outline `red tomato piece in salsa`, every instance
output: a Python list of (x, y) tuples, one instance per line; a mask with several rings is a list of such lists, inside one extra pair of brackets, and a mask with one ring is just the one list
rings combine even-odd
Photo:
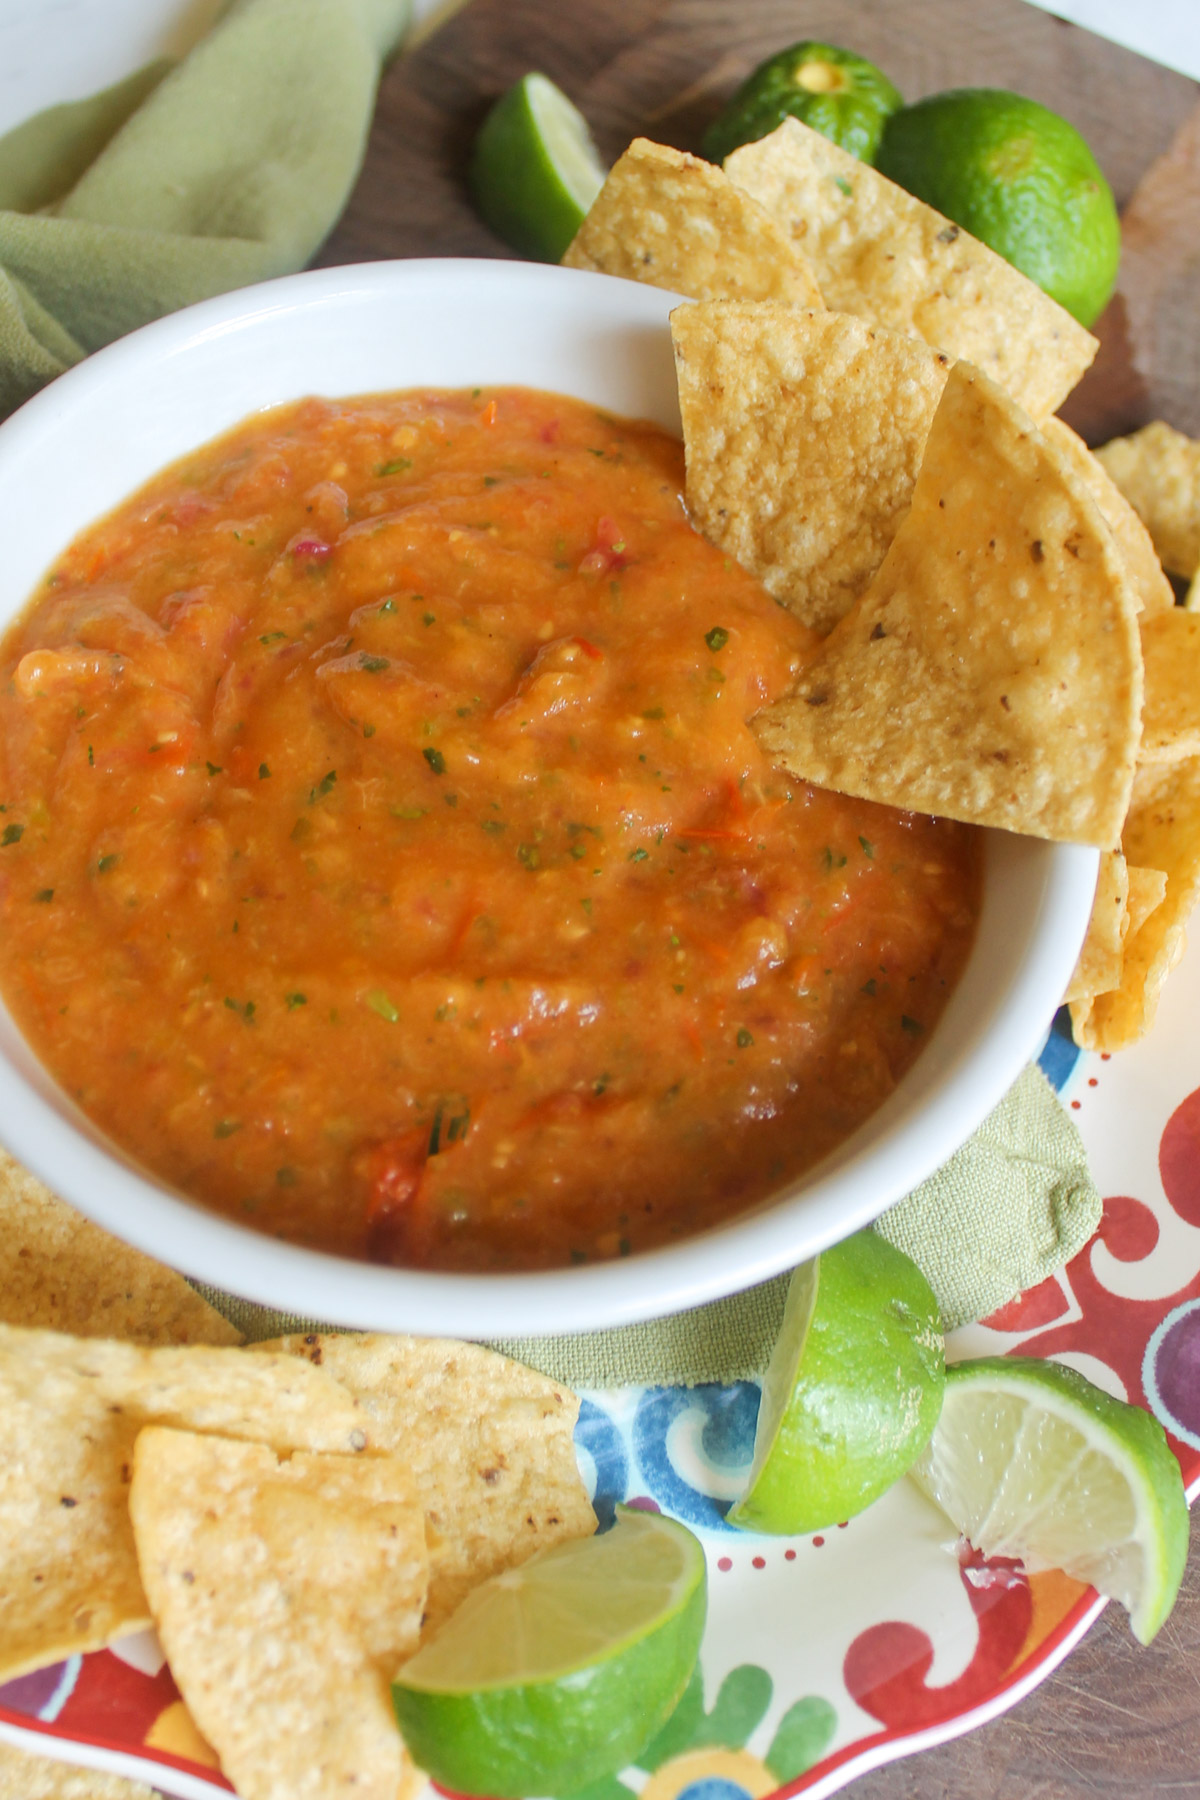
[(889, 1095), (929, 1034), (967, 956), (978, 905), (978, 844), (970, 829), (809, 788), (769, 765), (745, 721), (788, 688), (815, 645), (813, 635), (687, 523), (680, 444), (662, 432), (547, 393), (491, 389), (307, 401), (255, 418), (166, 472), (69, 547), (5, 642), (0, 721), (0, 986), (33, 1047), (83, 1109), (143, 1164), (212, 1207), (296, 1243), (403, 1264), (465, 1270), (550, 1267), (637, 1252), (728, 1219), (825, 1155)]

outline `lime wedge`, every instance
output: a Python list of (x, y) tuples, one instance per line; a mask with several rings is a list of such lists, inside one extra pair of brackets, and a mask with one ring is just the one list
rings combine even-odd
[(869, 1229), (826, 1251), (793, 1274), (780, 1333), (765, 1379), (747, 1493), (729, 1512), (728, 1521), (746, 1529), (770, 1533), (804, 1533), (835, 1524), (860, 1512), (906, 1471), (925, 1444), (938, 1418), (944, 1383), (943, 1343), (936, 1299), (916, 1264)]
[(582, 114), (552, 81), (540, 73), (530, 72), (513, 85), (489, 112), (475, 141), (469, 173), (470, 188), (481, 216), (494, 232), (519, 253), (536, 261), (559, 262), (604, 182), (606, 174)]
[(1031, 1359), (996, 1358), (958, 1364), (949, 1368), (942, 1418), (911, 1474), (974, 1547), (985, 1554), (1020, 1558), (1030, 1571), (1059, 1568), (1121, 1602), (1129, 1611), (1132, 1630), (1141, 1643), (1149, 1642), (1172, 1610), (1187, 1556), (1189, 1519), (1180, 1470), (1158, 1422), (1143, 1409), (1114, 1399), (1069, 1367)]
[(696, 1662), (706, 1612), (706, 1572), (702, 1547), (687, 1529), (662, 1515), (618, 1508), (616, 1524), (604, 1535), (565, 1543), (483, 1583), (395, 1678), (392, 1695), (402, 1735), (418, 1765), (456, 1792), (506, 1798), (568, 1793), (628, 1765), (666, 1720), (680, 1699)]

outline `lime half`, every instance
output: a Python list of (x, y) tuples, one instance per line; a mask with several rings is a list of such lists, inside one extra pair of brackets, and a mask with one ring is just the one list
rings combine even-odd
[(996, 1358), (958, 1364), (949, 1368), (942, 1417), (928, 1447), (911, 1473), (974, 1547), (985, 1554), (1020, 1558), (1031, 1571), (1058, 1567), (1126, 1606), (1134, 1635), (1145, 1644), (1155, 1635), (1174, 1605), (1186, 1562), (1189, 1519), (1179, 1466), (1157, 1421), (1143, 1409), (1114, 1399), (1071, 1368), (1031, 1359)]
[(869, 1229), (829, 1249), (794, 1273), (779, 1337), (766, 1375), (747, 1494), (727, 1514), (730, 1522), (747, 1529), (771, 1533), (804, 1533), (840, 1522), (860, 1512), (902, 1475), (925, 1445), (938, 1417), (944, 1385), (944, 1352), (936, 1299), (916, 1264)]
[(511, 247), (530, 259), (557, 263), (573, 239), (607, 175), (582, 114), (547, 76), (531, 71), (514, 84), (488, 113), (474, 144), (469, 174), (470, 189), (482, 218)]
[(432, 1640), (403, 1666), (392, 1687), (401, 1734), (418, 1764), (440, 1783), (462, 1793), (506, 1798), (567, 1793), (629, 1765), (678, 1704), (696, 1663), (706, 1612), (705, 1560), (700, 1544), (687, 1529), (662, 1515), (618, 1508), (616, 1524), (604, 1535), (568, 1542), (486, 1582), (472, 1593)]

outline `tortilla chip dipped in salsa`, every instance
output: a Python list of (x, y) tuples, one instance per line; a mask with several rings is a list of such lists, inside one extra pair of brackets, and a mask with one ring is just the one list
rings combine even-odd
[(687, 462), (687, 502), (693, 521), (812, 629), (825, 634), (846, 614), (874, 576), (908, 507), (929, 429), (947, 378), (948, 360), (913, 337), (874, 329), (850, 315), (777, 306), (718, 302), (677, 308), (671, 317)]
[(637, 280), (698, 299), (722, 297), (772, 301), (811, 308), (823, 305), (810, 265), (777, 221), (714, 166), (701, 158), (638, 138), (617, 162), (562, 261), (565, 265)]
[(952, 222), (810, 128), (789, 117), (771, 135), (733, 151), (723, 166), (731, 181), (757, 199), (785, 229), (812, 265), (826, 305), (894, 331), (914, 333), (953, 359), (967, 359), (1011, 393), (1036, 420), (1053, 414), (1096, 356), (1097, 340), (1024, 274)]
[(243, 1800), (317, 1800), (351, 1791), (360, 1800), (400, 1800), (421, 1785), (395, 1725), (388, 1684), (396, 1669), (417, 1647), (428, 1574), (424, 1517), (403, 1457), (296, 1454), (283, 1461), (264, 1445), (151, 1427), (138, 1436), (128, 1503), (144, 1587), (169, 1666), (191, 1713)]
[(980, 849), (969, 829), (799, 785), (758, 744), (746, 720), (791, 690), (817, 639), (686, 518), (682, 446), (664, 432), (553, 394), (479, 388), (306, 401), (255, 418), (165, 473), (68, 547), (4, 642), (0, 750), (8, 778), (0, 903), (0, 985), (27, 1038), (83, 1110), (163, 1179), (226, 1214), (303, 1245), (410, 1266), (478, 1270), (553, 1268), (638, 1253), (726, 1221), (819, 1161), (890, 1094), (930, 1034), (967, 956), (978, 908)]
[(760, 743), (797, 776), (874, 799), (1042, 837), (1112, 848), (1120, 841), (1140, 734), (1142, 675), (1135, 600), (1095, 502), (1063, 457), (1041, 437), (1026, 414), (982, 373), (961, 362), (952, 370), (929, 436), (911, 505), (875, 581), (806, 667), (794, 691), (753, 721)]

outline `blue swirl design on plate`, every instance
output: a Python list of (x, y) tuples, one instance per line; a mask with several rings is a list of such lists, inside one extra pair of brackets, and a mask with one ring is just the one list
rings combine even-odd
[(1058, 1009), (1045, 1043), (1038, 1057), (1038, 1065), (1055, 1090), (1061, 1092), (1075, 1069), (1082, 1054), (1072, 1038), (1069, 1009), (1064, 1006)]
[(585, 1397), (581, 1401), (574, 1435), (576, 1451), (585, 1485), (590, 1494), (601, 1532), (607, 1530), (614, 1521), (615, 1505), (627, 1497), (629, 1481), (629, 1462), (623, 1436), (618, 1426), (601, 1407)]
[(751, 1459), (760, 1398), (759, 1384), (742, 1380), (729, 1385), (704, 1384), (691, 1388), (665, 1387), (647, 1388), (640, 1398), (631, 1430), (638, 1475), (655, 1501), (689, 1526), (730, 1531), (724, 1519), (735, 1497), (743, 1490)]

